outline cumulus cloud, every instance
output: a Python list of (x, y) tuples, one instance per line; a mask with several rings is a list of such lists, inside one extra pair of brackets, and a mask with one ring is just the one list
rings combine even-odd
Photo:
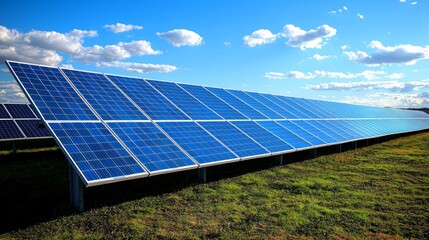
[(104, 25), (104, 27), (115, 33), (127, 32), (128, 31), (135, 30), (139, 30), (143, 29), (143, 27), (138, 25), (126, 24), (121, 23), (118, 23), (114, 24)]
[(7, 102), (16, 103), (28, 103), (28, 101), (25, 95), (19, 86), (16, 81), (0, 81), (0, 102), (7, 103)]
[(129, 58), (133, 56), (152, 55), (158, 55), (163, 52), (156, 50), (152, 49), (150, 42), (143, 40), (138, 41), (124, 42), (120, 42), (115, 45), (111, 45), (101, 46), (97, 45), (90, 47), (85, 47), (81, 49), (77, 52), (72, 55), (72, 59), (75, 60), (81, 61), (85, 63), (90, 63), (109, 62), (116, 61)]
[(312, 85), (307, 85), (305, 88), (315, 90), (326, 90), (347, 91), (360, 91), (381, 90), (379, 89), (387, 90), (393, 92), (407, 92), (414, 91), (426, 88), (429, 88), (429, 80), (423, 80), (421, 81), (404, 82), (394, 81), (377, 81), (355, 82), (336, 82), (324, 83)]
[(379, 93), (370, 94), (363, 97), (347, 96), (342, 102), (354, 104), (365, 105), (377, 106), (382, 107), (409, 108), (420, 108), (429, 106), (429, 92), (424, 92), (412, 94), (408, 93), (395, 93), (377, 92)]
[(361, 19), (364, 19), (364, 16), (362, 14), (358, 13), (357, 12), (357, 16)]
[(247, 35), (243, 37), (243, 44), (248, 47), (254, 47), (258, 45), (268, 44), (274, 42), (276, 39), (278, 35), (277, 34), (273, 34), (270, 30), (264, 29), (259, 29), (261, 30), (254, 31), (251, 35)]
[(347, 45), (342, 45), (341, 48), (343, 51), (347, 49), (347, 48), (351, 48)]
[(391, 79), (397, 79), (403, 77), (403, 73), (396, 73), (389, 75), (383, 71), (377, 71), (367, 70), (357, 73), (344, 72), (340, 72), (324, 71), (316, 70), (313, 72), (308, 72), (306, 73), (298, 71), (291, 71), (287, 73), (275, 72), (267, 72), (265, 75), (266, 78), (271, 79), (287, 79), (285, 78), (294, 79), (303, 79), (326, 78), (332, 78), (351, 79), (360, 78), (369, 80), (373, 80), (385, 76)]
[(171, 44), (176, 47), (189, 46), (197, 46), (202, 44), (203, 43), (203, 39), (200, 35), (195, 32), (189, 30), (183, 29), (175, 29), (170, 31), (162, 33), (158, 32), (157, 35), (164, 39)]
[(406, 44), (399, 45), (395, 46), (383, 46), (380, 41), (373, 41), (367, 46), (375, 50), (375, 52), (371, 54), (363, 51), (351, 52), (344, 52), (345, 55), (351, 60), (356, 62), (365, 64), (369, 66), (376, 66), (390, 64), (398, 64), (402, 63), (406, 64), (411, 65), (415, 64), (418, 60), (427, 59), (429, 58), (429, 46), (417, 46)]
[(336, 29), (330, 26), (325, 24), (318, 27), (314, 30), (312, 29), (308, 31), (302, 30), (302, 29), (291, 24), (289, 24), (284, 26), (282, 36), (288, 38), (287, 45), (294, 47), (298, 47), (302, 50), (309, 48), (321, 48), (322, 46), (323, 39), (328, 39), (336, 34)]
[(325, 60), (331, 58), (336, 58), (335, 56), (327, 55), (314, 54), (312, 57), (312, 59), (314, 59), (320, 61)]
[(116, 61), (112, 62), (103, 62), (96, 64), (99, 67), (113, 67), (120, 68), (124, 70), (129, 72), (144, 73), (155, 72), (166, 73), (171, 72), (177, 70), (176, 66), (161, 64), (149, 64), (141, 63), (125, 62)]

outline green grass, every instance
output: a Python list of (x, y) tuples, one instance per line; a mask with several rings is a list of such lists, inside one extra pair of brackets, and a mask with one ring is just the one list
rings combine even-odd
[[(0, 187), (10, 184), (0, 197), (7, 203), (1, 207), (2, 220), (15, 216), (17, 211), (19, 218), (8, 227), (0, 237), (6, 239), (61, 239), (65, 238), (88, 239), (156, 238), (177, 239), (199, 239), (203, 238), (238, 239), (429, 239), (429, 133), (425, 132), (338, 154), (325, 155), (314, 159), (278, 166), (270, 159), (263, 159), (256, 168), (249, 167), (256, 162), (247, 162), (208, 169), (208, 176), (220, 176), (205, 184), (196, 184), (194, 171), (111, 185), (87, 190), (87, 202), (92, 209), (80, 214), (72, 214), (67, 204), (67, 164), (57, 149), (47, 149), (31, 160), (8, 161), (0, 166)], [(29, 192), (20, 197), (14, 196), (23, 189)], [(18, 219), (31, 218), (27, 224), (21, 224)], [(23, 202), (22, 198), (28, 198), (27, 207), (20, 206)], [(231, 174), (231, 168), (241, 174)], [(41, 209), (36, 211), (29, 206)], [(40, 215), (34, 218), (35, 211)], [(45, 171), (47, 165), (53, 166)]]

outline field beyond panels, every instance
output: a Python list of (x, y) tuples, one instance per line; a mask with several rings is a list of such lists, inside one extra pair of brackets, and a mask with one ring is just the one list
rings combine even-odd
[(80, 214), (73, 214), (68, 205), (68, 171), (67, 162), (56, 146), (35, 151), (28, 150), (12, 154), (6, 151), (0, 152), (0, 185), (1, 239), (85, 238), (92, 239), (155, 238), (190, 239), (212, 238), (231, 239), (299, 239), (303, 238), (326, 239), (429, 239), (429, 131), (350, 151), (322, 156), (277, 167), (272, 159), (265, 159), (212, 168), (208, 170), (209, 182), (204, 184), (197, 183), (194, 171), (133, 181), (86, 190), (86, 202), (90, 210)]

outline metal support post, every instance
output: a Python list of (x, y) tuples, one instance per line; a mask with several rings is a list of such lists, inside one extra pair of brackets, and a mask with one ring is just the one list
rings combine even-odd
[(341, 153), (342, 151), (342, 144), (338, 144), (337, 146), (336, 144), (336, 151), (337, 153)]
[(311, 152), (311, 157), (316, 158), (317, 156), (317, 149), (312, 149)]
[(207, 172), (206, 168), (199, 168), (198, 171), (198, 178), (200, 182), (206, 183), (207, 181)]
[(16, 154), (17, 150), (16, 146), (16, 142), (14, 141), (12, 141), (13, 153), (14, 154)]
[(84, 186), (81, 180), (78, 175), (74, 169), (70, 164), (69, 167), (69, 182), (70, 198), (70, 202), (74, 210), (78, 212), (83, 212), (84, 210)]
[(279, 155), (275, 156), (275, 158), (279, 165), (283, 165), (283, 155)]

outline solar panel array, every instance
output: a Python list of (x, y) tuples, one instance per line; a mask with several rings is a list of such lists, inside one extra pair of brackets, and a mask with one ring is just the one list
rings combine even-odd
[(429, 129), (429, 116), (422, 112), (370, 107), (249, 92), (111, 75), (7, 61), (8, 66), (38, 113), (51, 131), (72, 165), (87, 186), (92, 186), (116, 181), (203, 167), (268, 156), (394, 134)]
[(7, 104), (0, 104), (0, 141), (8, 141), (30, 139), (50, 138), (51, 136), (48, 130), (44, 126), (40, 119), (35, 115), (29, 104), (15, 104), (9, 103)]

